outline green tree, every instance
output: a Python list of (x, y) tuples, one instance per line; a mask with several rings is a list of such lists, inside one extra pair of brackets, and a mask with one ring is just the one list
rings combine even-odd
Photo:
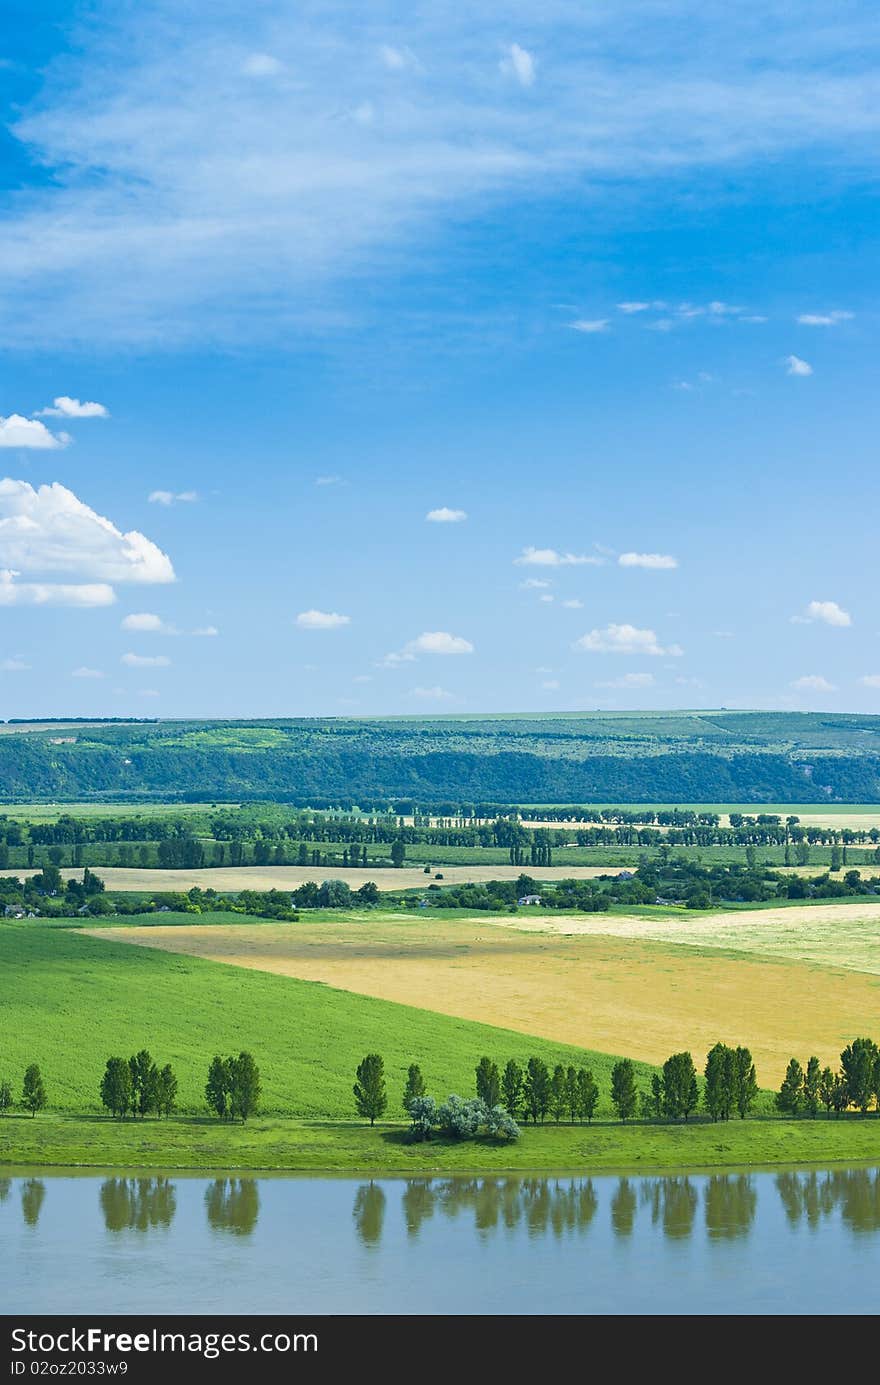
[(243, 1050), (237, 1058), (229, 1058), (227, 1062), (230, 1077), (229, 1096), (229, 1111), (232, 1119), (239, 1118), (244, 1122), (257, 1111), (262, 1090), (259, 1070), (252, 1053)]
[(560, 1063), (555, 1065), (550, 1082), (550, 1106), (555, 1122), (559, 1124), (567, 1108), (567, 1084), (565, 1067)]
[(835, 1088), (838, 1078), (827, 1065), (821, 1072), (819, 1084), (819, 1096), (828, 1117), (834, 1105), (835, 1095)]
[(810, 1056), (803, 1078), (803, 1101), (806, 1112), (814, 1119), (817, 1114), (820, 1102), (820, 1095), (821, 1073), (818, 1057)]
[(231, 1085), (231, 1077), (228, 1066), (227, 1061), (217, 1054), (210, 1064), (205, 1092), (209, 1107), (222, 1119), (226, 1118), (229, 1112), (229, 1100)]
[(482, 1057), (476, 1069), (476, 1096), (485, 1102), (487, 1108), (491, 1109), (498, 1104), (501, 1098), (501, 1085), (498, 1065), (487, 1057)]
[(611, 1099), (620, 1120), (625, 1122), (636, 1113), (638, 1098), (634, 1066), (631, 1059), (622, 1059), (613, 1065), (611, 1076)]
[(406, 854), (406, 846), (402, 839), (397, 839), (392, 843), (390, 854), (392, 865), (397, 868), (402, 868)]
[(652, 1074), (650, 1091), (644, 1094), (644, 1111), (650, 1118), (660, 1119), (664, 1116), (665, 1109), (664, 1084), (663, 1077), (657, 1073)]
[(565, 1077), (565, 1105), (569, 1115), (570, 1123), (574, 1125), (580, 1110), (580, 1102), (577, 1075), (577, 1071), (573, 1065), (569, 1065), (566, 1070)]
[(733, 1054), (734, 1090), (734, 1101), (740, 1119), (744, 1119), (754, 1107), (759, 1091), (755, 1067), (750, 1050), (746, 1047), (738, 1046)]
[(426, 1085), (418, 1064), (411, 1064), (408, 1069), (407, 1080), (404, 1090), (402, 1103), (405, 1111), (410, 1114), (412, 1101), (426, 1097)]
[(864, 1114), (867, 1110), (874, 1093), (874, 1068), (878, 1054), (877, 1044), (867, 1038), (857, 1038), (841, 1053), (841, 1067), (849, 1098), (849, 1104), (856, 1106)]
[(734, 1105), (736, 1096), (736, 1063), (734, 1050), (720, 1042), (715, 1044), (708, 1054), (705, 1068), (704, 1101), (707, 1110), (715, 1122), (719, 1119), (728, 1120)]
[(43, 1110), (47, 1105), (47, 1095), (39, 1066), (34, 1063), (28, 1066), (24, 1074), (21, 1104), (34, 1117), (38, 1111)]
[(597, 1107), (599, 1098), (599, 1089), (591, 1070), (582, 1067), (578, 1072), (579, 1111), (581, 1118), (591, 1123)]
[(546, 1063), (540, 1058), (532, 1057), (528, 1060), (523, 1089), (523, 1099), (526, 1112), (532, 1119), (534, 1125), (540, 1120), (543, 1125), (549, 1107), (550, 1099), (550, 1074)]
[(170, 1064), (165, 1064), (158, 1074), (157, 1087), (157, 1098), (156, 1109), (160, 1115), (167, 1117), (173, 1113), (176, 1107), (176, 1102), (178, 1087), (178, 1081)]
[(131, 1069), (128, 1060), (118, 1057), (110, 1057), (107, 1062), (100, 1086), (100, 1094), (102, 1102), (114, 1118), (124, 1118), (132, 1108), (132, 1088)]
[(130, 1059), (131, 1081), (132, 1092), (131, 1099), (133, 1112), (143, 1118), (157, 1109), (159, 1089), (159, 1076), (158, 1069), (149, 1052), (145, 1049), (140, 1051)]
[(699, 1094), (696, 1071), (690, 1052), (685, 1051), (672, 1055), (664, 1064), (662, 1081), (664, 1114), (672, 1120), (683, 1118), (686, 1122), (697, 1105)]
[(796, 1058), (792, 1058), (789, 1062), (784, 1079), (776, 1096), (776, 1105), (780, 1112), (787, 1115), (796, 1116), (802, 1110), (804, 1073), (800, 1063)]
[(367, 1054), (357, 1067), (355, 1083), (353, 1089), (357, 1113), (369, 1121), (372, 1128), (376, 1118), (383, 1115), (387, 1106), (387, 1095), (384, 1074), (384, 1062), (379, 1054)]
[(0, 1114), (12, 1108), (13, 1103), (12, 1090), (10, 1083), (5, 1080), (0, 1083)]
[(521, 1111), (524, 1079), (522, 1070), (515, 1060), (510, 1059), (505, 1066), (501, 1082), (503, 1103), (510, 1116), (515, 1119)]

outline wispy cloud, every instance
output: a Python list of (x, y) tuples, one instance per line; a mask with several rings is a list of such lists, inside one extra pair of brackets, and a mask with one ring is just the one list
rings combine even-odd
[(858, 680), (861, 685), (870, 688), (875, 688), (880, 689), (880, 674), (874, 674), (870, 675), (864, 675)]
[(82, 679), (102, 679), (107, 675), (101, 670), (87, 666), (80, 666), (72, 671), (71, 677)]
[(438, 655), (466, 655), (474, 652), (474, 645), (465, 638), (443, 631), (424, 632), (406, 645), (404, 650), (413, 655), (423, 654)]
[(28, 671), (32, 666), (22, 659), (17, 657), (9, 657), (0, 660), (0, 671), (5, 672), (19, 672)]
[(194, 503), (198, 498), (197, 492), (191, 490), (176, 493), (166, 490), (154, 490), (148, 496), (148, 502), (161, 505), (168, 508), (176, 503)]
[(822, 693), (829, 693), (837, 690), (836, 686), (820, 675), (813, 674), (802, 676), (791, 682), (790, 686), (798, 691), (808, 691)]
[(432, 686), (417, 686), (411, 690), (411, 695), (422, 700), (441, 701), (452, 701), (456, 700), (455, 696), (449, 691), (438, 685)]
[(835, 326), (854, 317), (853, 312), (842, 310), (835, 310), (825, 314), (804, 313), (797, 316), (796, 320), (800, 325), (830, 327)]
[(464, 522), (467, 518), (467, 512), (461, 509), (456, 509), (445, 507), (430, 510), (425, 517), (428, 522), (447, 524)]
[(785, 357), (786, 372), (789, 376), (802, 377), (807, 377), (813, 375), (813, 367), (805, 360), (793, 354)]
[(535, 81), (536, 69), (534, 57), (530, 52), (517, 43), (513, 43), (507, 47), (498, 67), (503, 74), (512, 77), (524, 88), (532, 87)]
[(528, 545), (514, 561), (516, 565), (553, 567), (587, 565), (600, 566), (604, 560), (596, 556), (581, 555), (568, 552), (559, 552), (551, 548), (541, 549)]
[[(12, 132), (40, 178), (9, 203), (0, 241), (0, 298), (19, 345), (89, 339), (163, 343), (182, 337), (239, 342), (244, 334), (288, 333), (350, 323), (349, 307), (328, 306), (327, 284), (387, 262), (419, 237), (500, 197), (552, 195), (563, 178), (581, 177), (594, 197), (616, 197), (620, 182), (737, 166), (805, 151), (843, 171), (861, 169), (878, 133), (873, 36), (846, 8), (839, 14), (793, 6), (772, 13), (748, 2), (726, 15), (717, 7), (621, 5), (567, 12), (561, 35), (559, 6), (529, 9), (529, 46), (511, 41), (499, 56), (506, 81), (497, 81), (498, 14), (471, 7), (406, 12), (407, 49), (386, 39), (387, 16), (353, 24), (344, 8), (317, 16), (311, 8), (260, 5), (247, 11), (248, 48), (242, 45), (242, 6), (183, 6), (171, 0), (144, 0), (143, 4), (107, 6), (19, 116)], [(430, 82), (393, 83), (409, 47), (430, 55)], [(544, 47), (553, 53), (553, 81), (535, 80)], [(670, 22), (688, 24), (689, 44), (669, 45)], [(525, 121), (514, 87), (527, 94), (536, 117)], [(348, 114), (370, 109), (369, 122)], [(631, 43), (635, 15), (641, 41)]]
[(607, 332), (609, 328), (609, 319), (578, 319), (568, 324), (569, 328), (579, 333), (588, 334), (599, 334)]
[(626, 552), (621, 554), (618, 559), (619, 565), (623, 567), (633, 567), (651, 570), (667, 570), (674, 569), (679, 566), (678, 561), (673, 555), (653, 553)]
[(129, 652), (122, 655), (120, 661), (124, 665), (134, 668), (162, 668), (170, 666), (171, 660), (165, 655), (146, 656), (137, 654), (133, 652)]
[(46, 416), (74, 419), (109, 418), (109, 411), (103, 404), (93, 401), (82, 402), (78, 399), (67, 396), (57, 396), (53, 402), (53, 406), (37, 411), (37, 416)]
[(653, 629), (639, 628), (627, 623), (621, 624), (611, 623), (602, 629), (594, 629), (574, 643), (573, 649), (590, 653), (608, 653), (628, 655), (670, 656), (679, 658), (684, 652), (677, 644), (662, 647)]
[(328, 630), (337, 629), (348, 625), (352, 622), (350, 616), (334, 612), (326, 612), (316, 609), (309, 609), (298, 614), (295, 619), (295, 623), (300, 629), (309, 630)]

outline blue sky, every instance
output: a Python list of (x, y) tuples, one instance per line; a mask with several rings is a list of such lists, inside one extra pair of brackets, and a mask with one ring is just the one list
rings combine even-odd
[(0, 72), (4, 109), (0, 170), (0, 715), (339, 715), (684, 706), (880, 710), (880, 619), (876, 607), (878, 17), (873, 6), (641, 3), (460, 5), (220, 3), (5, 3)]

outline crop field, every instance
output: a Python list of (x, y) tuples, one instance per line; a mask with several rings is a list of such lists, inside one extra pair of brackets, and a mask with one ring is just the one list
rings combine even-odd
[[(356, 1065), (367, 1051), (384, 1055), (389, 1093), (389, 1118), (404, 1119), (400, 1101), (408, 1063), (419, 1062), (434, 1094), (472, 1093), (475, 1064), (484, 1053), (525, 1061), (533, 1052), (549, 1062), (589, 1062), (602, 1089), (607, 1110), (610, 1058), (500, 1029), (285, 977), (122, 943), (123, 929), (93, 937), (65, 927), (0, 922), (0, 974), (4, 980), (0, 1043), (0, 1080), (9, 1080), (17, 1095), (25, 1065), (39, 1062), (53, 1111), (81, 1112), (100, 1111), (99, 1084), (106, 1058), (148, 1048), (159, 1063), (171, 1062), (180, 1081), (180, 1108), (205, 1114), (204, 1081), (212, 1055), (252, 1050), (262, 1071), (264, 1113), (353, 1119), (352, 1086)], [(141, 1137), (145, 1154), (163, 1145), (160, 1122), (147, 1122)], [(0, 1118), (3, 1131), (14, 1122)]]
[(551, 916), (506, 918), (498, 921), (505, 927), (543, 934), (589, 936), (606, 935), (635, 940), (647, 940), (690, 947), (716, 949), (743, 955), (785, 958), (826, 967), (841, 968), (880, 976), (880, 901), (867, 900), (858, 902), (810, 903), (694, 915), (686, 911), (660, 918), (647, 908), (639, 918), (624, 914), (582, 915), (576, 918)]
[[(692, 919), (681, 916), (652, 918), (611, 915), (432, 919), (381, 913), (258, 927), (224, 923), (194, 926), (182, 915), (178, 924), (117, 929), (118, 938), (244, 968), (319, 981), (351, 991), (606, 1052), (621, 1053), (651, 1064), (675, 1051), (690, 1047), (699, 1059), (718, 1038), (752, 1048), (762, 1086), (778, 1086), (789, 1056), (816, 1053), (823, 1063), (835, 1063), (841, 1048), (854, 1034), (880, 1031), (880, 980), (875, 972), (857, 968), (864, 936), (874, 936), (874, 959), (880, 954), (880, 904), (759, 910)], [(794, 943), (805, 920), (812, 933), (814, 954), (798, 952)], [(848, 962), (836, 957), (835, 940), (841, 928), (849, 931)], [(756, 938), (776, 946), (761, 948)]]

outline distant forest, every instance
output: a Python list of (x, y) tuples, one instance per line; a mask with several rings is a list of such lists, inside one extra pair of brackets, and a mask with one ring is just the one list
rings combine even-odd
[(419, 804), (639, 802), (880, 802), (880, 716), (720, 711), (630, 714), (588, 713), (543, 718), (535, 716), (374, 719), (311, 719), (239, 722), (68, 723), (29, 732), (20, 723), (0, 736), (0, 795), (6, 801), (273, 801), (312, 806), (368, 806), (411, 800)]

